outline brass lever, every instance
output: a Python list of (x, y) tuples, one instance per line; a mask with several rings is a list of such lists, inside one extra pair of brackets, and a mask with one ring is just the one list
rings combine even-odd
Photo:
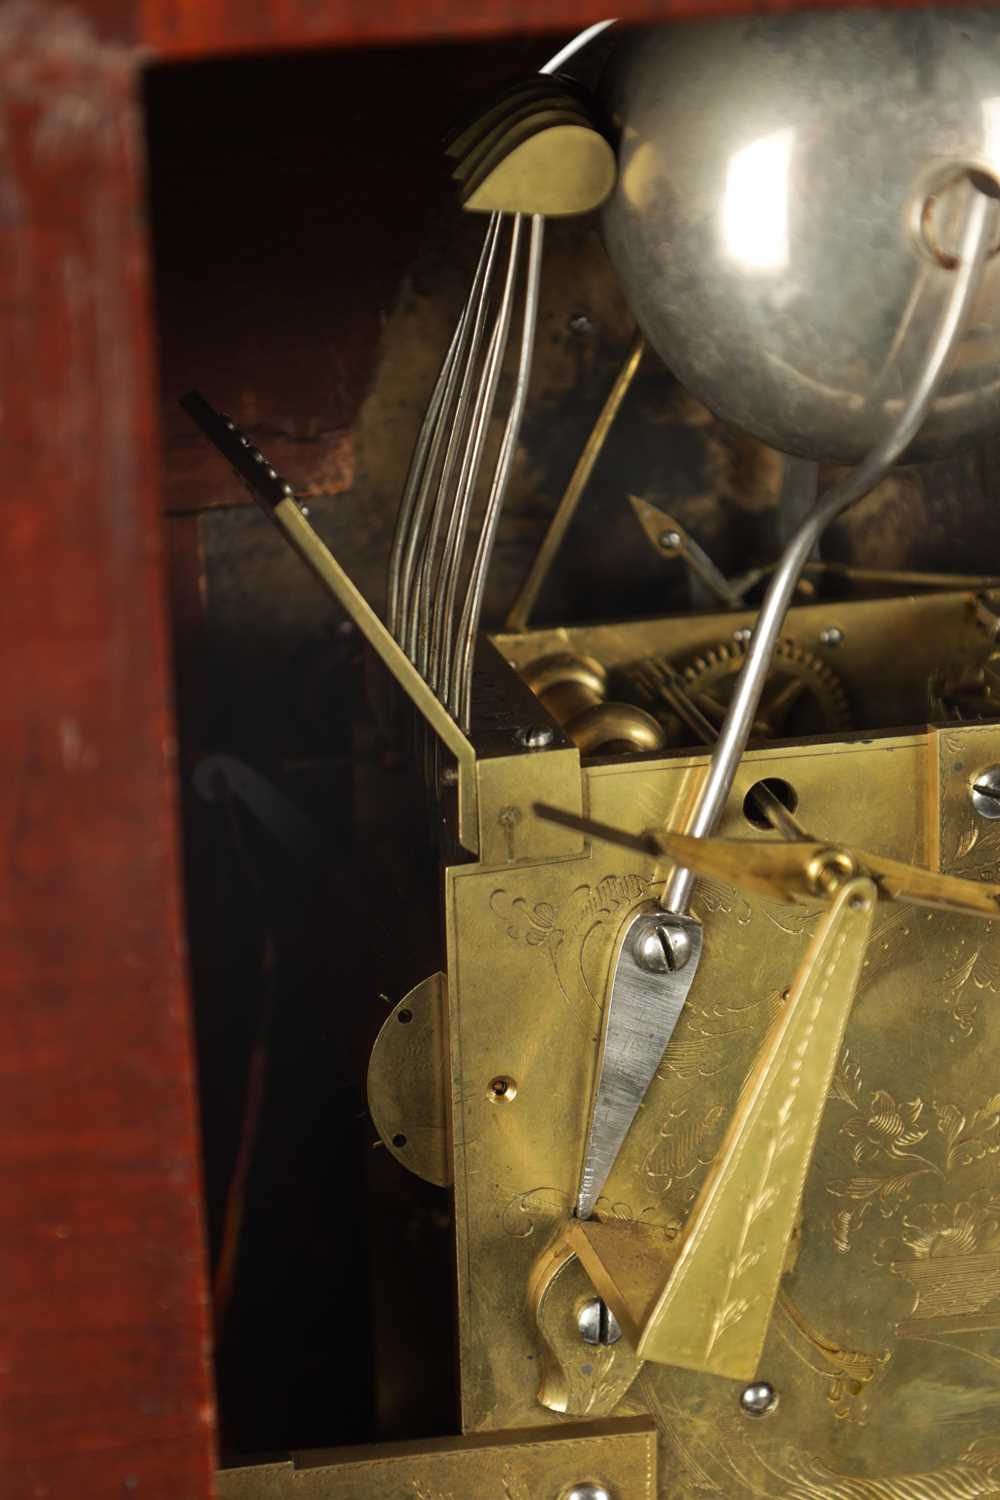
[(726, 840), (655, 830), (638, 835), (540, 803), (533, 804), (536, 815), (600, 840), (658, 858), (665, 856), (695, 873), (784, 902), (819, 898), (844, 879), (862, 872), (875, 882), (879, 896), (991, 920), (1000, 916), (1000, 885), (944, 874), (841, 844), (832, 845), (809, 839), (777, 840)]

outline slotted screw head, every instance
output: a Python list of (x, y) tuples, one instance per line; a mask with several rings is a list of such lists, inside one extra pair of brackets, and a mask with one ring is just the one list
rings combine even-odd
[(1000, 819), (1000, 766), (991, 766), (977, 773), (971, 784), (970, 795), (974, 810), (982, 817), (988, 819)]
[(620, 1326), (614, 1315), (601, 1298), (593, 1298), (581, 1307), (577, 1319), (579, 1331), (584, 1342), (593, 1345), (611, 1346), (622, 1337)]
[(639, 927), (633, 940), (633, 955), (638, 966), (651, 973), (677, 972), (687, 964), (691, 955), (691, 938), (686, 928), (665, 915), (651, 919)]

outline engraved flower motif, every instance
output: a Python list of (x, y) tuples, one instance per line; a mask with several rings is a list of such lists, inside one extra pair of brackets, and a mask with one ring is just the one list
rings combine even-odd
[(538, 946), (547, 942), (554, 929), (557, 915), (556, 909), (548, 902), (540, 902), (531, 907), (523, 897), (511, 898), (506, 890), (498, 889), (491, 894), (490, 905), (493, 912), (505, 922), (507, 936), (516, 941), (524, 941), (530, 946)]
[(941, 1203), (923, 1204), (911, 1210), (903, 1219), (901, 1236), (918, 1260), (969, 1255), (982, 1251), (1000, 1249), (1000, 1203), (993, 1198), (989, 1189), (951, 1206)]
[(883, 1151), (892, 1156), (903, 1157), (914, 1155), (912, 1148), (924, 1140), (928, 1132), (917, 1127), (924, 1105), (920, 1098), (899, 1103), (886, 1090), (877, 1090), (871, 1097), (871, 1105), (868, 1111), (859, 1112), (845, 1122), (842, 1133), (854, 1142), (850, 1153), (855, 1164), (872, 1161)]

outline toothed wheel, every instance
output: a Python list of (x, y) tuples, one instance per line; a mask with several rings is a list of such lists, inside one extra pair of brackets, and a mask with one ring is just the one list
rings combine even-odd
[[(720, 729), (738, 676), (746, 657), (746, 642), (719, 642), (684, 664), (663, 657), (648, 659), (634, 667), (629, 675), (635, 693), (655, 712), (686, 723), (687, 730), (703, 743), (713, 739)], [(821, 658), (789, 639), (780, 640), (754, 724), (753, 739), (793, 738), (848, 729), (852, 723), (847, 695), (838, 676)]]
[[(788, 738), (833, 732), (852, 727), (849, 702), (840, 678), (820, 657), (789, 639), (780, 639), (755, 720), (754, 739)], [(708, 649), (680, 669), (686, 691), (706, 718), (719, 730), (747, 653), (745, 641), (723, 642)]]

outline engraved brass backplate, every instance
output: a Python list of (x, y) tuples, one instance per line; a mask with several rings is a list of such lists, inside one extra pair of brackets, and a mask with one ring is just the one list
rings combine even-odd
[(368, 1446), (359, 1449), (297, 1455), (294, 1460), (228, 1469), (218, 1475), (219, 1500), (493, 1500), (561, 1500), (577, 1486), (589, 1484), (621, 1500), (656, 1500), (657, 1428), (648, 1420), (634, 1418), (549, 1429)]
[[(676, 1500), (771, 1496), (810, 1500), (948, 1500), (1000, 1493), (1000, 923), (880, 902), (805, 1184), (801, 1220), (757, 1372), (780, 1396), (764, 1420), (742, 1413), (739, 1382), (646, 1362), (612, 1410), (652, 1415), (661, 1434), (660, 1495)], [(578, 1179), (609, 963), (621, 922), (660, 887), (666, 870), (647, 855), (596, 844), (557, 861), (455, 866), (447, 875), (449, 1026), (463, 1412), (466, 1431), (514, 1428), (559, 1420), (537, 1400), (541, 1351), (528, 1293), (534, 1269), (567, 1224)], [(821, 904), (792, 906), (701, 880), (692, 908), (704, 926), (704, 956), (681, 1020), (598, 1205), (598, 1216), (650, 1225), (667, 1239), (679, 1236), (765, 1037), (820, 918)], [(1000, 762), (1000, 727), (955, 725), (943, 729), (763, 748), (746, 755), (719, 834), (727, 838), (760, 838), (743, 815), (744, 798), (755, 780), (779, 777), (796, 791), (798, 817), (813, 837), (976, 878), (995, 879), (1000, 869), (1000, 825), (977, 820), (969, 800), (969, 781), (983, 766)], [(705, 756), (584, 765), (585, 815), (637, 834), (651, 826), (683, 827)], [(496, 1103), (487, 1088), (497, 1075), (517, 1081), (515, 1094)], [(574, 1380), (593, 1362), (581, 1341)]]

